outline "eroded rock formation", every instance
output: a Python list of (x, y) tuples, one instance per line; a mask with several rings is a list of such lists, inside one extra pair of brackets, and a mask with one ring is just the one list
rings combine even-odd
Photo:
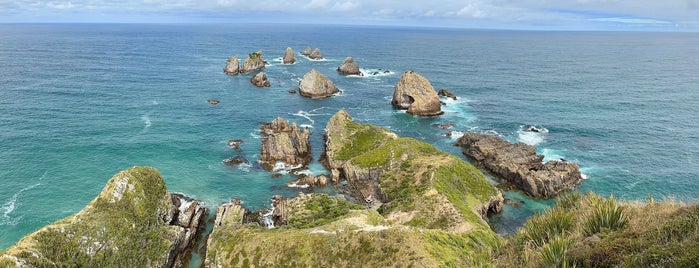
[(482, 166), (512, 183), (528, 195), (537, 198), (550, 198), (562, 191), (575, 186), (583, 179), (577, 164), (563, 161), (550, 161), (543, 164), (544, 155), (536, 155), (536, 147), (522, 143), (513, 144), (499, 137), (468, 132), (454, 144), (464, 148), (463, 153), (477, 161)]
[(288, 121), (280, 117), (275, 119), (270, 123), (265, 124), (261, 126), (262, 142), (260, 158), (264, 168), (268, 170), (273, 170), (277, 162), (281, 162), (288, 166), (305, 166), (311, 161), (311, 149), (309, 141), (310, 131), (306, 128), (300, 129), (295, 122), (291, 126)]
[(363, 75), (360, 70), (358, 65), (356, 63), (352, 57), (347, 57), (343, 62), (337, 69), (338, 72), (343, 75)]
[(439, 98), (435, 90), (426, 78), (412, 71), (404, 72), (395, 89), (392, 100), (392, 105), (397, 108), (406, 110), (410, 114), (424, 116), (433, 116), (442, 114)]
[(316, 48), (308, 57), (313, 60), (322, 60), (323, 58), (322, 56), (319, 48)]
[(299, 89), (299, 93), (301, 96), (313, 98), (326, 98), (331, 96), (336, 93), (340, 92), (333, 82), (324, 75), (316, 70), (312, 69), (302, 77), (298, 87)]
[(240, 69), (239, 64), (239, 59), (237, 55), (233, 55), (230, 59), (227, 60), (227, 64), (224, 69), (224, 73), (230, 75), (235, 75), (239, 74)]
[(251, 72), (259, 70), (264, 69), (266, 63), (263, 58), (263, 55), (261, 51), (256, 51), (258, 52), (250, 53), (248, 56), (244, 61), (242, 66), (240, 69), (240, 73), (245, 74), (251, 73)]
[(271, 86), (270, 81), (269, 81), (265, 72), (260, 72), (251, 78), (251, 80), (250, 80), (252, 84), (258, 87), (269, 87)]
[(161, 176), (155, 168), (141, 167), (135, 167), (118, 173), (109, 180), (101, 193), (82, 210), (73, 215), (49, 225), (25, 237), (4, 252), (0, 260), (9, 260), (19, 267), (107, 267), (112, 266), (135, 267), (185, 267), (190, 252), (196, 245), (196, 240), (202, 230), (207, 209), (201, 202), (182, 195), (169, 193)]
[(308, 47), (302, 52), (300, 53), (305, 56), (310, 56), (312, 52), (312, 49), (309, 47)]
[(451, 98), (453, 100), (457, 100), (457, 98), (452, 92), (447, 89), (446, 89), (443, 88), (438, 91), (438, 96), (442, 96), (444, 97)]
[(284, 56), (283, 57), (283, 64), (293, 64), (296, 62), (296, 58), (294, 53), (292, 49), (289, 47), (288, 47), (285, 52)]

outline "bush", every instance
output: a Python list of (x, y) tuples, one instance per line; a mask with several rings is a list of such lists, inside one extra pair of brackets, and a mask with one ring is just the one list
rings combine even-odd
[(546, 244), (542, 247), (542, 251), (540, 252), (541, 262), (543, 267), (561, 267), (559, 268), (575, 267), (575, 265), (568, 261), (567, 253), (573, 242), (573, 241), (563, 235), (557, 237), (552, 239)]
[(573, 225), (573, 218), (571, 214), (560, 208), (555, 207), (543, 214), (538, 214), (529, 219), (525, 224), (523, 228), (524, 239), (525, 239), (536, 247), (540, 247), (556, 236), (560, 235), (570, 230)]
[(617, 204), (612, 196), (608, 199), (600, 198), (590, 199), (592, 210), (587, 216), (582, 226), (583, 233), (588, 236), (598, 233), (604, 229), (617, 230), (625, 227), (628, 222), (625, 212), (625, 209)]

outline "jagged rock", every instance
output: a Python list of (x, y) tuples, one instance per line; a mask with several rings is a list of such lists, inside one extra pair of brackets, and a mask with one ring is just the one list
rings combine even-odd
[(328, 182), (328, 176), (324, 175), (315, 176), (311, 174), (307, 174), (309, 175), (304, 175), (299, 179), (295, 181), (289, 182), (287, 185), (291, 187), (299, 187), (320, 186), (326, 186)]
[(363, 75), (352, 57), (347, 57), (343, 62), (337, 69), (338, 72), (343, 75), (358, 75), (362, 76)]
[(2, 253), (0, 260), (13, 259), (18, 266), (27, 267), (74, 267), (109, 266), (140, 267), (183, 267), (190, 252), (196, 245), (196, 240), (202, 230), (206, 209), (201, 202), (178, 194), (169, 193), (162, 178), (156, 169), (145, 167), (135, 167), (118, 173), (109, 180), (100, 194), (78, 213), (51, 224), (25, 237)]
[(392, 105), (397, 108), (402, 109), (406, 109), (409, 114), (424, 116), (433, 116), (442, 114), (439, 98), (435, 90), (426, 78), (412, 71), (404, 72), (395, 89), (392, 100)]
[(237, 151), (238, 150), (240, 149), (240, 143), (241, 145), (244, 141), (241, 139), (232, 139), (234, 140), (230, 140), (227, 142), (228, 146), (232, 148)]
[(329, 80), (326, 76), (319, 72), (313, 69), (304, 75), (299, 83), (299, 93), (301, 96), (313, 98), (326, 98), (331, 96), (336, 93), (340, 92), (333, 82)]
[(305, 56), (310, 56), (312, 52), (312, 49), (309, 47), (307, 47), (301, 54)]
[(270, 82), (267, 77), (265, 72), (260, 72), (251, 78), (251, 83), (256, 86), (259, 87), (269, 87), (271, 86)]
[(214, 223), (214, 228), (218, 226), (231, 226), (242, 225), (244, 216), (248, 210), (241, 206), (240, 200), (235, 199), (228, 203), (223, 204), (218, 207), (216, 213), (216, 217)]
[(441, 124), (435, 124), (431, 125), (433, 126), (440, 129), (444, 130), (449, 129), (454, 127), (454, 124), (450, 123), (445, 123)]
[(311, 150), (309, 139), (310, 131), (306, 128), (300, 130), (296, 123), (290, 126), (288, 121), (280, 117), (274, 120), (270, 123), (265, 124), (261, 126), (262, 141), (260, 160), (263, 164), (263, 167), (268, 170), (271, 170), (279, 160), (288, 166), (305, 166), (310, 162), (311, 158), (310, 154)]
[(283, 64), (294, 64), (296, 61), (295, 55), (293, 51), (290, 47), (288, 47), (285, 52), (283, 59)]
[(257, 51), (248, 55), (248, 56), (244, 61), (242, 66), (240, 70), (240, 73), (245, 74), (251, 73), (251, 72), (263, 69), (265, 68), (265, 62), (263, 58), (263, 55), (261, 51)]
[(290, 89), (289, 88), (288, 93), (292, 94), (296, 94), (297, 93), (295, 89)]
[(442, 96), (453, 99), (453, 100), (457, 100), (457, 98), (452, 92), (447, 89), (442, 88), (442, 89), (439, 90), (438, 95), (438, 96)]
[(536, 154), (536, 147), (522, 143), (512, 144), (501, 138), (483, 134), (478, 134), (469, 132), (459, 139), (455, 145), (463, 147), (463, 153), (472, 158), (485, 168), (507, 180), (529, 195), (536, 198), (550, 198), (561, 192), (578, 184), (582, 178), (578, 165), (570, 162), (554, 161), (542, 163), (544, 156)]
[(239, 64), (239, 59), (237, 55), (233, 55), (230, 59), (227, 60), (227, 64), (225, 68), (224, 69), (224, 73), (230, 75), (235, 75), (239, 74), (240, 69)]
[(316, 48), (308, 57), (313, 60), (322, 60), (323, 58), (322, 56), (319, 48)]
[(225, 165), (232, 166), (243, 164), (245, 163), (246, 164), (250, 162), (242, 156), (233, 156), (235, 157), (231, 157), (222, 161)]

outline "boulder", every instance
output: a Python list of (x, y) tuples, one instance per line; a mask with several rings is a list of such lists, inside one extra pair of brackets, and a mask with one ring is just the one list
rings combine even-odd
[(294, 64), (296, 61), (295, 55), (293, 51), (290, 47), (288, 47), (285, 52), (283, 59), (283, 64)]
[(323, 58), (322, 56), (319, 48), (316, 48), (308, 57), (313, 60), (322, 60)]
[(263, 69), (265, 68), (265, 62), (263, 58), (263, 55), (261, 51), (257, 51), (248, 55), (248, 56), (244, 61), (242, 66), (240, 70), (240, 73), (245, 74), (251, 73), (251, 72)]
[(290, 89), (289, 88), (288, 93), (292, 94), (296, 94), (298, 92), (294, 89)]
[(463, 153), (472, 158), (482, 166), (516, 186), (528, 195), (537, 198), (550, 198), (567, 189), (573, 187), (583, 180), (577, 164), (563, 161), (556, 161), (542, 162), (544, 156), (536, 154), (536, 147), (522, 143), (513, 144), (499, 137), (468, 132), (459, 138), (455, 145), (463, 147)]
[(230, 75), (235, 75), (239, 74), (240, 69), (239, 64), (239, 59), (237, 55), (233, 55), (230, 59), (227, 60), (227, 64), (224, 69), (224, 73)]
[(233, 156), (235, 157), (231, 157), (222, 161), (225, 165), (232, 166), (241, 165), (239, 164), (246, 164), (250, 162), (242, 156)]
[(307, 47), (301, 54), (305, 56), (310, 56), (312, 52), (312, 49), (309, 47)]
[(304, 75), (299, 83), (299, 93), (301, 96), (313, 98), (326, 98), (331, 96), (341, 91), (326, 77), (326, 76), (319, 72), (313, 69)]
[(212, 105), (216, 105), (220, 103), (220, 101), (216, 99), (210, 99), (209, 98), (208, 103)]
[(358, 66), (355, 62), (352, 57), (347, 57), (343, 62), (337, 69), (338, 72), (343, 75), (358, 75), (362, 76), (363, 75), (360, 70)]
[(232, 139), (234, 140), (230, 140), (227, 142), (228, 146), (232, 148), (237, 151), (240, 149), (240, 143), (241, 145), (244, 141), (241, 139)]
[(308, 175), (304, 175), (299, 179), (295, 181), (290, 182), (286, 185), (298, 187), (321, 186), (326, 186), (328, 183), (328, 179), (327, 175), (323, 175), (315, 176), (311, 174), (306, 174)]
[(439, 90), (438, 95), (439, 96), (441, 96), (453, 99), (453, 100), (457, 100), (457, 98), (452, 92), (447, 89), (442, 88), (442, 89)]
[(270, 82), (267, 77), (265, 72), (260, 72), (251, 78), (251, 80), (250, 80), (252, 84), (258, 87), (269, 87), (271, 86)]
[(397, 108), (406, 110), (410, 114), (424, 116), (433, 116), (443, 114), (437, 93), (427, 79), (420, 75), (412, 71), (404, 72), (395, 89), (392, 100), (392, 105)]
[(272, 170), (276, 163), (280, 161), (289, 166), (305, 166), (311, 161), (311, 149), (309, 141), (310, 131), (305, 127), (302, 131), (296, 124), (290, 125), (288, 121), (280, 117), (274, 120), (270, 123), (265, 124), (261, 126), (262, 142), (260, 160), (263, 164), (263, 167), (268, 170)]

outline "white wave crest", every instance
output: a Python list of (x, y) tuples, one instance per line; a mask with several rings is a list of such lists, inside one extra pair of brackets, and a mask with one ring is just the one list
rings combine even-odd
[(143, 121), (145, 125), (144, 128), (149, 128), (152, 124), (149, 114), (150, 113), (148, 113), (141, 116), (141, 120)]
[(295, 181), (294, 181), (287, 183), (287, 187), (294, 188), (307, 188), (311, 186), (307, 184), (298, 184), (299, 181), (297, 180)]
[(291, 171), (302, 167), (304, 165), (287, 165), (286, 163), (279, 161), (278, 163), (277, 161), (272, 169), (272, 172), (277, 173), (283, 174), (287, 174)]
[[(21, 216), (13, 218), (9, 215), (17, 208), (17, 203), (19, 198), (22, 193), (38, 186), (42, 183), (37, 183), (23, 188), (17, 192), (8, 200), (0, 207), (0, 213), (2, 213), (2, 218), (0, 218), (0, 225), (16, 225), (22, 218)], [(45, 172), (39, 180), (42, 180), (46, 174)]]
[(517, 132), (519, 141), (529, 145), (535, 146), (544, 142), (548, 132), (548, 129), (542, 127), (538, 127), (530, 125), (525, 126), (520, 126), (520, 128)]

